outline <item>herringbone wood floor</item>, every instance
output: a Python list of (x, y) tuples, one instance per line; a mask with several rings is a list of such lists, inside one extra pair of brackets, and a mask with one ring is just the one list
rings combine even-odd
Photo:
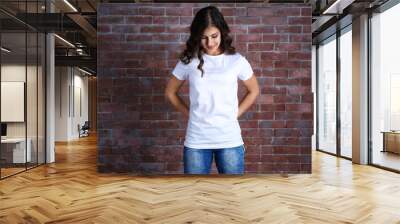
[(96, 143), (94, 138), (86, 138), (80, 141), (57, 145), (57, 163), (40, 167), (7, 179), (0, 181), (0, 223), (174, 223), (308, 223), (368, 223), (375, 224), (400, 223), (400, 175), (375, 168), (366, 166), (352, 165), (351, 162), (318, 152), (313, 152), (313, 175), (246, 175), (242, 177), (212, 176), (191, 177), (177, 176), (139, 177), (117, 174), (100, 174), (96, 172)]

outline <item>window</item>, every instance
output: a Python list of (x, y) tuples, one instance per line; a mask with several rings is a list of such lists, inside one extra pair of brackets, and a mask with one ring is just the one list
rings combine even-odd
[(318, 104), (318, 136), (317, 143), (318, 141), (317, 149), (332, 153), (336, 153), (336, 82), (336, 35), (334, 35), (319, 45), (317, 52), (318, 82), (318, 90), (317, 94)]
[(379, 14), (374, 14), (371, 20), (371, 89), (370, 108), (371, 130), (372, 152), (371, 156), (373, 164), (397, 170), (400, 170), (400, 102), (399, 98), (400, 94), (400, 67), (399, 58), (400, 46), (399, 42), (400, 36), (400, 31), (396, 28), (400, 19), (400, 6), (399, 4)]
[(340, 107), (340, 155), (348, 158), (352, 158), (352, 34), (351, 25), (341, 31), (340, 42)]

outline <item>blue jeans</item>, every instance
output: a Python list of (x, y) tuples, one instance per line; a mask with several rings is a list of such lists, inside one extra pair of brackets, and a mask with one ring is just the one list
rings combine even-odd
[(243, 174), (244, 170), (244, 144), (236, 147), (231, 148), (213, 149), (197, 149), (191, 148), (184, 146), (184, 174), (209, 174), (212, 165), (213, 157), (215, 157), (216, 166), (220, 174)]

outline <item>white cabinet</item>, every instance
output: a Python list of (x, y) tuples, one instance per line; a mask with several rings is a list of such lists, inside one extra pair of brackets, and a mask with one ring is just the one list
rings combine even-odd
[[(25, 138), (6, 138), (8, 139), (3, 139), (2, 138), (1, 143), (3, 146), (12, 147), (13, 155), (13, 163), (20, 163), (31, 162), (31, 156), (32, 158), (31, 150), (32, 142), (30, 138), (27, 139), (27, 145), (26, 150), (25, 152), (25, 147), (26, 141), (25, 143)], [(27, 159), (26, 161), (24, 160)]]

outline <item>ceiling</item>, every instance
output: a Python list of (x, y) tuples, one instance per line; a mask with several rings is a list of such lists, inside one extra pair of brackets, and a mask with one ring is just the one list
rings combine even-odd
[[(37, 51), (42, 49), (42, 44), (37, 47), (36, 40), (38, 33), (48, 32), (52, 32), (58, 35), (55, 40), (56, 65), (80, 66), (92, 71), (96, 72), (96, 53), (97, 43), (96, 38), (97, 16), (96, 7), (100, 0), (47, 0), (47, 6), (45, 0), (36, 0), (32, 1), (20, 0), (0, 0), (0, 24), (2, 32), (2, 45), (8, 49), (13, 49), (2, 59), (15, 62), (24, 60), (26, 55), (28, 61), (35, 56)], [(74, 45), (67, 44), (63, 39)], [(38, 40), (44, 40), (43, 37)], [(52, 13), (48, 13), (51, 9)], [(2, 55), (6, 53), (2, 51)]]
[[(2, 31), (2, 45), (7, 47), (13, 49), (14, 54), (29, 55), (35, 53), (37, 49), (35, 43), (31, 43), (33, 36), (28, 34), (28, 40), (25, 40), (25, 31), (53, 32), (62, 38), (55, 38), (56, 50), (56, 65), (86, 66), (90, 70), (96, 71), (97, 27), (97, 8), (98, 4), (103, 2), (112, 3), (117, 3), (140, 2), (132, 0), (47, 0), (48, 4), (46, 6), (46, 0), (36, 0), (32, 1), (20, 0), (0, 0), (0, 23)], [(266, 2), (282, 3), (297, 2), (311, 3), (313, 11), (313, 37), (316, 37), (346, 15), (350, 14), (354, 15), (367, 9), (381, 4), (387, 0), (270, 0)], [(330, 14), (322, 14), (336, 1), (341, 1), (346, 2), (336, 7), (337, 13), (330, 11)], [(211, 2), (206, 0), (154, 0), (154, 2)], [(249, 2), (245, 0), (220, 0), (217, 2)], [(25, 52), (26, 43), (28, 43), (27, 52)], [(74, 45), (69, 44), (62, 40), (66, 40)]]

